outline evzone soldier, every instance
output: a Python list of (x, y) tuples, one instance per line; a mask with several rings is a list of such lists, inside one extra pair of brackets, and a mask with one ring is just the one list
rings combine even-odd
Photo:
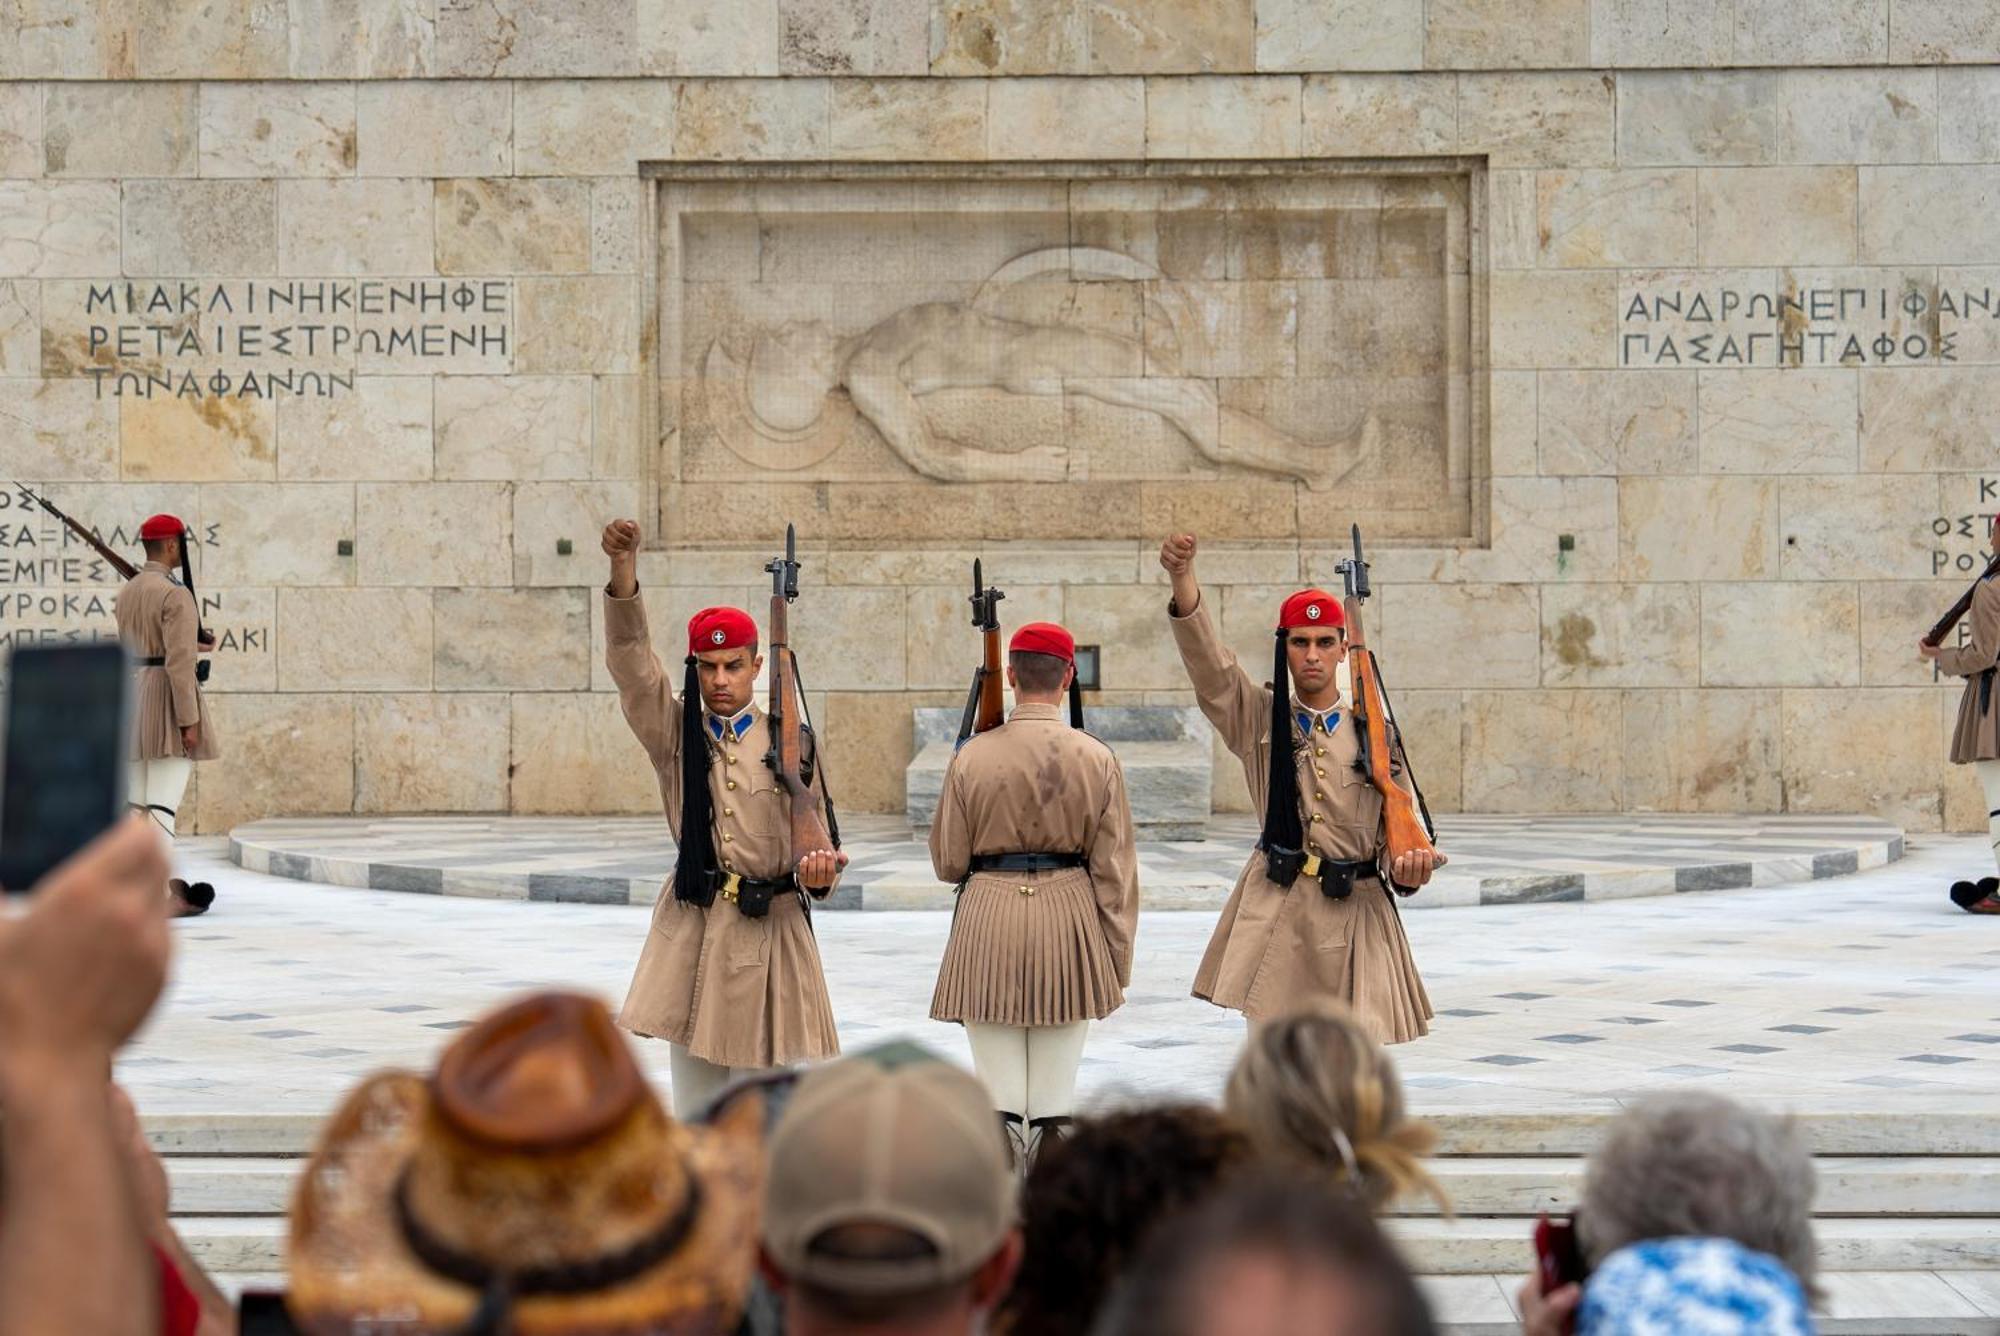
[[(1357, 721), (1340, 694), (1336, 670), (1347, 654), (1342, 601), (1317, 588), (1294, 593), (1279, 608), (1272, 683), (1261, 684), (1244, 669), (1217, 633), (1196, 577), (1194, 535), (1175, 535), (1164, 542), (1159, 559), (1172, 580), (1171, 632), (1203, 712), (1244, 767), (1255, 808), (1264, 815), (1264, 834), (1233, 889), (1197, 973), (1193, 995), (1258, 1021), (1319, 998), (1346, 1005), (1379, 1043), (1401, 1043), (1426, 1035), (1432, 1011), (1384, 873), (1406, 894), (1426, 884), (1444, 856), (1431, 851), (1413, 851), (1384, 868), (1383, 797), (1357, 765), (1361, 744)], [(1279, 849), (1272, 816), (1287, 805), (1296, 806), (1304, 837), (1303, 850)], [(1395, 782), (1411, 788), (1399, 736), (1391, 754)]]
[[(199, 657), (214, 646), (212, 638), (201, 639), (198, 610), (192, 591), (173, 575), (176, 567), (186, 570), (186, 526), (173, 515), (157, 514), (143, 521), (139, 534), (147, 558), (138, 572), (120, 587), (113, 604), (120, 637), (135, 661), (133, 713), (135, 726), (128, 779), (128, 802), (154, 819), (170, 839), (175, 835), (177, 813), (195, 764), (218, 756), (217, 736), (203, 698), (198, 671)], [(174, 915), (183, 916), (205, 913), (215, 899), (212, 885), (173, 877), (167, 885)]]
[(669, 1041), (675, 1115), (690, 1118), (736, 1076), (837, 1055), (838, 1042), (820, 958), (801, 891), (820, 898), (830, 893), (847, 856), (832, 849), (791, 850), (788, 797), (764, 760), (771, 742), (767, 717), (753, 700), (753, 686), (763, 662), (756, 623), (739, 608), (704, 608), (690, 620), (681, 697), (652, 649), (636, 574), (640, 535), (636, 521), (620, 520), (606, 526), (601, 541), (611, 567), (604, 598), (608, 663), (626, 720), (653, 764), (678, 851), (676, 868), (660, 895), (618, 1024), (635, 1033)]
[(958, 886), (958, 898), (930, 1012), (933, 1019), (964, 1024), (978, 1074), (991, 1093), (1019, 1166), (1070, 1122), (1079, 1063), (1090, 1022), (1120, 1007), (1130, 978), (1139, 901), (1135, 836), (1121, 767), (1109, 747), (1063, 718), (1061, 703), (1075, 683), (1074, 640), (1060, 625), (1023, 625), (1010, 640), (1006, 673), (1017, 705), (1006, 723), (967, 739), (947, 769), (929, 845), (936, 877)]
[[(2000, 516), (1989, 526), (1989, 543), (1995, 556), (1968, 594), (1969, 606), (1956, 608), (1919, 643), (1919, 654), (1945, 674), (1966, 678), (1949, 754), (1951, 764), (1972, 764), (1981, 783), (1988, 811), (1989, 829), (1996, 863), (2000, 863), (2000, 701), (1996, 701), (1995, 680), (2000, 664)], [(1974, 881), (1959, 881), (1950, 888), (1951, 899), (1968, 912), (2000, 915), (2000, 877), (1989, 875)], [(1963, 646), (1941, 647), (1936, 642), (1969, 612), (1971, 636)]]

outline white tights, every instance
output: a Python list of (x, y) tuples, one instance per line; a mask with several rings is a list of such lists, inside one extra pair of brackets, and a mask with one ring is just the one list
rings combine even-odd
[(1027, 1120), (1069, 1115), (1073, 1112), (1076, 1078), (1090, 1022), (1080, 1021), (1065, 1025), (1025, 1028), (969, 1022), (965, 1027), (978, 1077), (988, 1088), (997, 1110), (1015, 1114)]
[(141, 808), (156, 807), (166, 811), (148, 810), (146, 815), (157, 822), (171, 840), (175, 834), (176, 814), (192, 773), (193, 762), (183, 757), (129, 760), (127, 802)]
[(702, 1112), (718, 1093), (733, 1080), (760, 1069), (750, 1068), (731, 1068), (712, 1063), (694, 1055), (684, 1045), (669, 1043), (672, 1105), (675, 1117), (685, 1123)]
[(2000, 867), (2000, 760), (1988, 760), (1975, 761), (1975, 768), (1983, 788), (1989, 815), (1989, 829), (1996, 865)]

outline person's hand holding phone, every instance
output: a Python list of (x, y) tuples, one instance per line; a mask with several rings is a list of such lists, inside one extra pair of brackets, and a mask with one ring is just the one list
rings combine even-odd
[(1540, 1277), (1530, 1277), (1523, 1282), (1516, 1297), (1520, 1313), (1523, 1336), (1566, 1336), (1574, 1330), (1575, 1314), (1582, 1298), (1583, 1286), (1576, 1282), (1569, 1282), (1546, 1294), (1542, 1292)]

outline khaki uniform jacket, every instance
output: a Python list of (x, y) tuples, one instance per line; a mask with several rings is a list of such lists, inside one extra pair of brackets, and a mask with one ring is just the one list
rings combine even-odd
[(1942, 649), (1936, 662), (1943, 673), (1968, 678), (1952, 738), (1949, 760), (1953, 763), (2000, 759), (2000, 679), (2000, 673), (1988, 678), (1987, 709), (1980, 709), (1982, 674), (1992, 673), (2000, 659), (2000, 577), (1986, 577), (1977, 584), (1969, 610), (1970, 640), (1964, 645)]
[[(1357, 881), (1347, 899), (1324, 896), (1316, 880), (1303, 877), (1285, 889), (1267, 878), (1263, 853), (1254, 851), (1225, 906), (1196, 978), (1193, 994), (1257, 1020), (1280, 1014), (1312, 999), (1330, 999), (1348, 1005), (1381, 1043), (1403, 1042), (1427, 1034), (1431, 1008), (1413, 962), (1392, 893), (1380, 881)], [(1351, 712), (1344, 701), (1334, 733), (1295, 734), (1307, 851), (1342, 861), (1373, 861), (1383, 849), (1382, 797), (1354, 764), (1362, 743)], [(1250, 677), (1215, 631), (1205, 601), (1185, 616), (1170, 608), (1174, 638), (1204, 714), (1244, 767), (1254, 811), (1263, 812), (1268, 784), (1271, 689)], [(1398, 738), (1391, 773), (1408, 788)]]
[[(124, 584), (115, 596), (114, 611), (120, 638), (134, 658), (164, 657), (165, 665), (138, 667), (135, 674), (133, 707), (135, 724), (132, 758), (138, 760), (181, 758), (204, 762), (220, 754), (215, 731), (196, 677), (198, 612), (193, 594), (172, 578), (166, 566), (148, 561), (134, 578)], [(200, 741), (195, 753), (188, 757), (179, 729), (192, 724), (200, 725)]]
[[(839, 1050), (831, 1008), (808, 911), (796, 894), (774, 896), (767, 916), (749, 919), (720, 895), (708, 909), (676, 899), (670, 874), (655, 905), (650, 929), (618, 1022), (630, 1031), (684, 1045), (694, 1056), (730, 1068), (765, 1068), (833, 1056)], [(792, 869), (788, 800), (765, 760), (770, 734), (764, 714), (753, 707), (753, 722), (743, 736), (712, 744), (710, 771), (716, 853), (725, 870), (756, 878), (778, 878)], [(684, 707), (651, 645), (641, 597), (620, 600), (606, 592), (607, 660), (626, 720), (654, 766), (668, 823), (679, 840), (681, 713)]]
[[(1071, 725), (1058, 705), (1030, 703), (1018, 706), (1006, 724), (966, 741), (948, 768), (929, 844), (935, 874), (942, 882), (964, 882), (932, 1009), (936, 1019), (1025, 1026), (1056, 1025), (1104, 1017), (1121, 1004), (1131, 973), (1139, 894), (1135, 835), (1121, 767), (1108, 745)], [(1085, 867), (968, 874), (974, 854), (1083, 853)]]

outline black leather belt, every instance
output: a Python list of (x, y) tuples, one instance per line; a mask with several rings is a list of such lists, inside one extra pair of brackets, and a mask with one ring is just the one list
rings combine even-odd
[(736, 905), (739, 912), (745, 917), (760, 918), (767, 915), (773, 898), (778, 895), (796, 892), (800, 889), (794, 874), (787, 874), (775, 879), (748, 878), (731, 871), (722, 877), (718, 893), (722, 899)]
[(996, 871), (1044, 871), (1088, 866), (1087, 856), (1081, 853), (1018, 852), (1010, 853), (972, 855), (968, 869), (973, 873)]
[(1382, 880), (1376, 861), (1343, 861), (1325, 858), (1309, 851), (1273, 850), (1261, 844), (1257, 847), (1265, 853), (1269, 880), (1287, 889), (1301, 876), (1317, 879), (1324, 894), (1333, 899), (1346, 899), (1357, 882)]
[(135, 663), (141, 667), (163, 667), (167, 664), (164, 656), (150, 656), (135, 659)]

